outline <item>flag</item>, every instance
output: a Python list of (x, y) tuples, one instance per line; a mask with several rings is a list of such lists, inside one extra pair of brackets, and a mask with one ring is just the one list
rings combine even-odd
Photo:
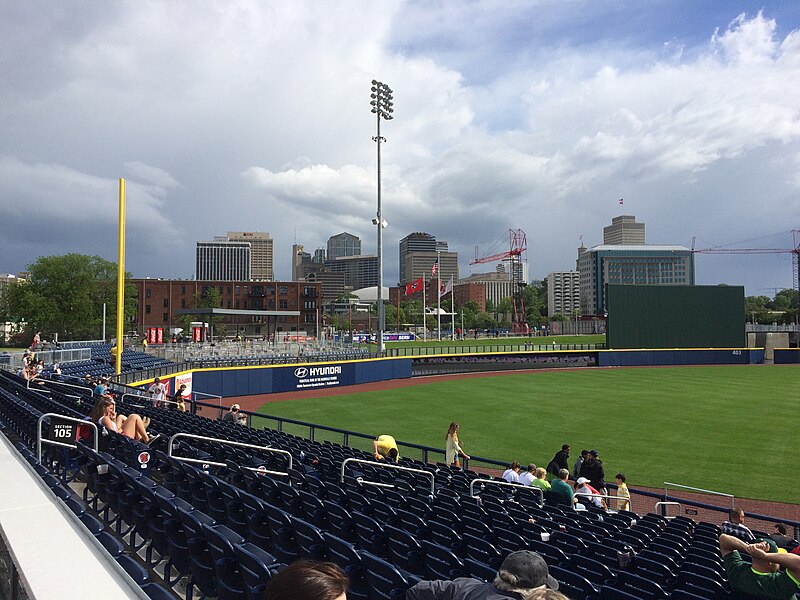
[(433, 263), (431, 272), (431, 276), (434, 277), (436, 274), (439, 268), (439, 263), (437, 258), (437, 261)]
[(618, 204), (623, 205), (624, 203), (624, 199), (619, 199), (618, 202)]
[(446, 295), (451, 292), (452, 292), (453, 288), (453, 278), (451, 274), (451, 277), (449, 281), (443, 286), (441, 288), (439, 296), (440, 298)]
[(423, 283), (423, 278), (421, 277), (413, 281), (405, 286), (405, 295), (408, 296), (422, 289)]

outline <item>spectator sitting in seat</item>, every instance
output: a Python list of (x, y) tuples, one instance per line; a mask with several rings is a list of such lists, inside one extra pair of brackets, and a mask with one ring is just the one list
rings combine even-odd
[(229, 410), (222, 418), (223, 421), (230, 421), (238, 424), (245, 425), (247, 421), (247, 417), (240, 413), (240, 404), (233, 404)]
[(548, 589), (557, 590), (559, 586), (558, 582), (551, 576), (546, 562), (538, 553), (526, 550), (513, 552), (506, 557), (498, 570), (493, 582), (489, 583), (466, 577), (460, 577), (450, 581), (441, 580), (429, 581), (422, 581), (406, 591), (405, 600), (455, 600), (466, 599), (497, 600), (511, 598), (522, 598), (522, 600), (530, 600), (541, 597), (536, 595)]
[(520, 483), (520, 478), (519, 474), (521, 469), (520, 463), (514, 460), (505, 471), (502, 475), (502, 479), (510, 483)]
[(580, 477), (575, 484), (575, 496), (579, 496), (583, 499), (585, 504), (592, 503), (597, 507), (604, 509), (606, 508), (604, 499), (600, 497), (600, 492), (590, 484), (588, 479), (584, 477)]
[[(749, 544), (734, 536), (723, 534), (719, 536), (720, 548), (729, 585), (737, 597), (760, 598), (775, 600), (793, 600), (800, 589), (800, 556), (789, 553), (778, 553), (777, 545), (771, 540), (761, 540), (755, 543)], [(752, 557), (752, 564), (742, 559), (740, 552), (747, 552)], [(786, 571), (779, 571), (782, 566)]]
[(301, 598), (311, 600), (346, 600), (346, 592), (349, 585), (348, 577), (336, 564), (329, 562), (317, 562), (306, 560), (299, 560), (284, 568), (269, 580), (264, 592), (263, 600), (293, 600)]
[(570, 507), (574, 504), (574, 495), (573, 490), (567, 482), (569, 475), (569, 471), (561, 468), (556, 479), (552, 480), (551, 487), (548, 497), (548, 503), (552, 505), (566, 505)]
[(548, 482), (546, 478), (547, 474), (544, 468), (539, 467), (535, 471), (535, 476), (531, 483), (531, 486), (538, 487), (544, 492), (549, 491), (552, 487), (550, 482)]
[(90, 414), (91, 421), (105, 427), (110, 430), (121, 434), (132, 439), (148, 444), (158, 438), (158, 435), (153, 436), (149, 436), (146, 430), (147, 425), (150, 421), (144, 421), (140, 415), (133, 413), (127, 416), (116, 413), (116, 404), (114, 400), (102, 396), (95, 405)]
[(528, 486), (530, 486), (535, 478), (535, 473), (537, 469), (536, 465), (532, 463), (529, 463), (526, 472), (520, 474), (518, 479), (521, 484)]
[(397, 462), (399, 459), (399, 455), (397, 445), (395, 439), (390, 435), (384, 435), (386, 434), (378, 436), (373, 442), (374, 454), (375, 459), (380, 460), (387, 460)]
[(721, 533), (736, 537), (747, 543), (753, 543), (756, 538), (750, 529), (744, 525), (745, 512), (739, 508), (733, 508), (729, 514), (729, 520), (724, 522), (721, 526)]
[(768, 536), (776, 543), (778, 547), (790, 551), (798, 546), (798, 541), (787, 536), (788, 530), (787, 524), (777, 523), (773, 526), (776, 531), (777, 532)]

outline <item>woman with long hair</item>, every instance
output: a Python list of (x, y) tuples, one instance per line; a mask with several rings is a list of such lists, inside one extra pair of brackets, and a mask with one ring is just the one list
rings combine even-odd
[(459, 424), (455, 422), (451, 422), (445, 438), (446, 442), (446, 461), (449, 466), (461, 467), (459, 456), (463, 456), (467, 461), (470, 457), (463, 451), (459, 441), (458, 434)]
[(116, 413), (116, 404), (114, 399), (103, 396), (98, 401), (93, 408), (90, 414), (91, 421), (108, 429), (130, 438), (148, 444), (159, 436), (150, 437), (145, 429), (147, 425), (140, 415), (133, 413), (127, 416)]
[(284, 568), (271, 578), (264, 592), (264, 600), (346, 600), (346, 593), (349, 583), (348, 577), (336, 564), (328, 562), (317, 562), (306, 560), (299, 560)]

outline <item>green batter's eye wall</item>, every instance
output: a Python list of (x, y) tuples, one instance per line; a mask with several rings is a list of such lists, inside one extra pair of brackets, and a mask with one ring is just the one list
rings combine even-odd
[(745, 344), (744, 288), (740, 286), (679, 286), (657, 285), (607, 285), (607, 346), (612, 349), (649, 348), (742, 348)]

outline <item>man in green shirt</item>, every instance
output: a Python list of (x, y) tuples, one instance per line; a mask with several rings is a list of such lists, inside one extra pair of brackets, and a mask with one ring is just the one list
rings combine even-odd
[(571, 507), (573, 503), (573, 491), (571, 487), (567, 482), (569, 475), (568, 469), (562, 468), (557, 472), (557, 476), (551, 483), (551, 488), (548, 495), (547, 503), (551, 505), (566, 505)]
[[(719, 539), (727, 577), (732, 591), (738, 594), (745, 594), (751, 597), (772, 600), (793, 600), (796, 593), (800, 592), (800, 556), (787, 553), (779, 553), (776, 544), (771, 540), (761, 540), (750, 545), (733, 536), (722, 534)], [(752, 565), (739, 556), (742, 551), (747, 552), (752, 557)]]

